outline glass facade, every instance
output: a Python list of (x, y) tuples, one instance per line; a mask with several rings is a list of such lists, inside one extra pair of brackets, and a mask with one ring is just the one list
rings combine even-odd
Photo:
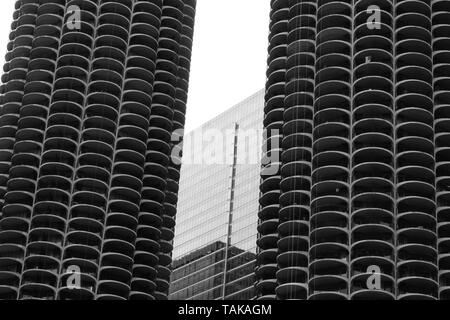
[(183, 164), (181, 174), (174, 253), (173, 271), (170, 292), (170, 299), (187, 299), (202, 300), (225, 299), (250, 299), (254, 297), (254, 267), (255, 263), (258, 217), (258, 207), (264, 97), (264, 92), (260, 91), (186, 136), (184, 146)]

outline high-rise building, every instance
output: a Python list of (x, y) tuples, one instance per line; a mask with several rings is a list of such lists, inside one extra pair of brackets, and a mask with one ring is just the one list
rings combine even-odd
[(173, 271), (169, 298), (185, 300), (214, 300), (218, 299), (237, 300), (254, 299), (254, 272), (256, 252), (260, 171), (264, 94), (262, 90), (187, 135), (184, 144), (183, 164), (181, 174), (173, 264)]
[(266, 128), (277, 142), (270, 152), (281, 152), (281, 165), (277, 175), (263, 176), (258, 247), (257, 294), (259, 299), (450, 299), (450, 36), (450, 1), (325, 0), (303, 1), (275, 0), (271, 2), (270, 38), (266, 94)]
[(179, 167), (170, 161), (172, 132), (184, 127), (196, 0), (69, 0), (17, 0), (4, 69), (0, 114), (0, 299), (166, 299), (168, 293), (179, 174)]

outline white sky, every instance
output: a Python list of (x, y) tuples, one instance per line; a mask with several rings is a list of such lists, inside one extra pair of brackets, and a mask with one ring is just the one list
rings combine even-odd
[[(195, 31), (186, 128), (189, 131), (199, 126), (213, 117), (233, 106), (264, 87), (267, 51), (270, 0), (197, 0), (197, 13)], [(16, 0), (0, 0), (2, 7), (0, 11), (0, 65), (3, 65), (14, 7)]]
[(186, 130), (189, 131), (199, 126), (205, 122), (243, 100), (265, 86), (265, 78), (269, 26), (270, 0), (197, 0), (197, 11), (188, 102)]

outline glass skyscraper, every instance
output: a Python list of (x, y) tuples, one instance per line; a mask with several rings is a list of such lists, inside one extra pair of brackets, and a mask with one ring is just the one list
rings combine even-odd
[(256, 252), (259, 189), (264, 97), (264, 92), (260, 91), (192, 132), (186, 138), (181, 174), (173, 264), (170, 299), (212, 300), (217, 299), (250, 299), (254, 297), (254, 271)]
[(35, 299), (39, 300), (70, 299), (166, 299), (168, 294), (179, 175), (179, 166), (170, 161), (173, 131), (184, 128), (196, 0), (44, 0), (17, 0), (1, 86), (0, 136), (0, 299)]
[(271, 6), (270, 41), (265, 105), (266, 129), (279, 129), (271, 138), (278, 140), (280, 148), (268, 151), (281, 153), (281, 166), (277, 174), (263, 177), (258, 248), (257, 294), (259, 299), (399, 299), (450, 299), (450, 89), (450, 2), (437, 0), (381, 0), (305, 1), (273, 0)]

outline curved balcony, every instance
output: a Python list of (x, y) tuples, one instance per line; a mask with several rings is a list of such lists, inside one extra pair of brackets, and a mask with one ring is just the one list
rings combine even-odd
[[(373, 255), (370, 254), (366, 256), (362, 255), (360, 257), (352, 259), (351, 268), (351, 300), (389, 300), (394, 298), (396, 290), (395, 281), (395, 262), (392, 254), (390, 256), (389, 253), (393, 252), (389, 249), (383, 253), (381, 250), (379, 253), (373, 252)], [(381, 290), (369, 290), (367, 283), (369, 276), (373, 273), (369, 273), (370, 269), (369, 268), (377, 265), (380, 269), (381, 275)], [(358, 254), (358, 249), (356, 249), (354, 254)], [(383, 254), (389, 254), (384, 257)], [(374, 250), (376, 243), (374, 243)]]
[(338, 276), (317, 276), (309, 281), (309, 300), (347, 300), (348, 296), (347, 289), (348, 291), (348, 284), (346, 279)]
[(390, 275), (382, 272), (380, 275), (380, 282), (381, 286), (380, 289), (374, 290), (368, 288), (367, 284), (372, 273), (368, 273), (365, 269), (364, 271), (354, 271), (355, 275), (351, 279), (351, 291), (350, 300), (395, 300), (395, 282), (394, 278)]

